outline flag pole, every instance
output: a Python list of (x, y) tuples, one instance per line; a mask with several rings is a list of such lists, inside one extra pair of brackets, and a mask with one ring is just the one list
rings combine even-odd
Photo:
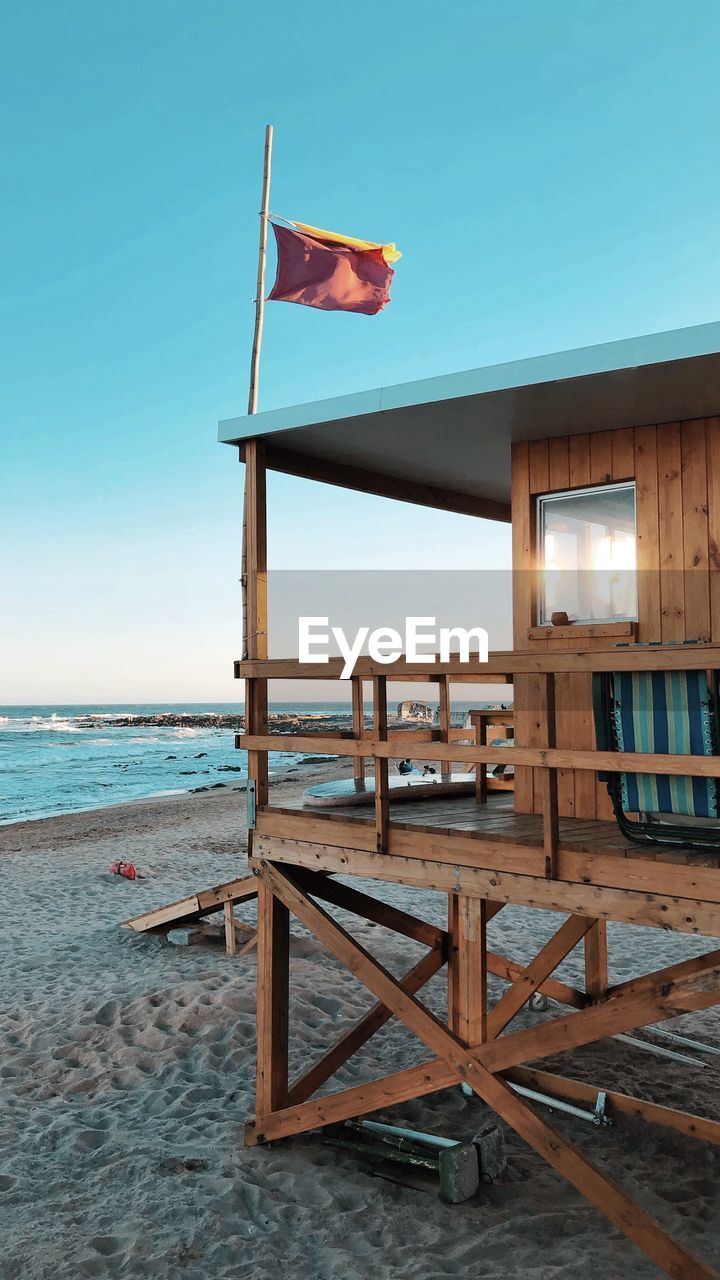
[(267, 250), (267, 239), (273, 134), (273, 125), (267, 124), (265, 134), (264, 162), (262, 196), (262, 205), (260, 213), (260, 230), (255, 309), (255, 321), (251, 363), (248, 405), (248, 414), (255, 414), (257, 410), (260, 351), (262, 342), (264, 313), (265, 273)]
[[(265, 132), (264, 165), (263, 170), (262, 203), (260, 214), (260, 229), (255, 308), (255, 320), (251, 364), (248, 405), (248, 414), (255, 414), (257, 410), (260, 353), (262, 341), (264, 313), (265, 271), (267, 251), (267, 226), (268, 220), (273, 134), (273, 125), (267, 124)], [(242, 659), (246, 660), (248, 655), (247, 596), (247, 515), (248, 495), (246, 477), (245, 498), (243, 512), (241, 568), (242, 620)]]

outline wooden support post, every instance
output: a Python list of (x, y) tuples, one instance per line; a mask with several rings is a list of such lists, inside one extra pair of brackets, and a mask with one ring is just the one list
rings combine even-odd
[(256, 1108), (259, 1117), (287, 1106), (288, 1086), (289, 959), (289, 915), (287, 907), (277, 898), (262, 872), (258, 881), (257, 1035)]
[[(268, 655), (267, 626), (267, 543), (266, 520), (266, 473), (264, 447), (258, 440), (250, 440), (245, 445), (246, 475), (245, 480), (246, 580), (246, 631), (248, 652), (251, 659), (266, 659)], [(267, 735), (268, 713), (267, 679), (259, 677), (246, 678), (246, 730), (248, 734)], [(248, 756), (248, 778), (255, 788), (255, 803), (263, 806), (268, 801), (268, 751), (249, 751)]]
[[(359, 740), (364, 736), (364, 715), (363, 692), (363, 680), (358, 677), (352, 677), (351, 683), (352, 687), (352, 728), (353, 736)], [(365, 761), (363, 756), (359, 755), (354, 757), (354, 777), (356, 782), (364, 781), (365, 775)]]
[(585, 969), (586, 989), (589, 999), (594, 1002), (606, 998), (608, 991), (608, 960), (607, 937), (607, 922), (603, 920), (596, 920), (585, 937)]
[[(381, 853), (387, 852), (388, 842), (389, 810), (389, 761), (387, 757), (375, 757), (374, 771), (375, 777), (375, 811), (376, 833), (376, 852)], [(375, 738), (383, 742), (387, 742), (387, 679), (383, 676), (373, 677), (373, 718)]]
[(448, 928), (450, 940), (448, 970), (448, 1020), (451, 1030), (466, 1043), (482, 1044), (487, 1038), (487, 949), (486, 932), (488, 913), (488, 900), (468, 897), (462, 894), (450, 894)]
[(228, 955), (235, 955), (237, 950), (236, 936), (232, 902), (226, 901), (224, 904), (224, 919), (225, 933), (226, 951)]
[[(546, 767), (536, 770), (536, 786), (539, 790), (543, 823), (543, 847), (545, 858), (545, 873), (547, 878), (557, 878), (557, 856), (559, 836), (558, 783), (557, 770), (553, 767)], [(556, 744), (555, 709), (555, 678), (553, 673), (546, 673), (538, 676), (539, 684), (538, 730), (545, 747), (554, 748)]]
[(248, 647), (250, 659), (266, 659), (268, 655), (267, 634), (267, 532), (265, 447), (260, 440), (250, 440), (245, 443), (245, 514), (247, 538), (246, 554), (247, 558), (247, 609)]

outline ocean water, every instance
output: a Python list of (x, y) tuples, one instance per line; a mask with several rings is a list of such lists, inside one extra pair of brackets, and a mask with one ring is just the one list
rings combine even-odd
[[(234, 732), (231, 726), (196, 727), (182, 722), (188, 717), (204, 714), (242, 715), (242, 704), (179, 704), (0, 706), (0, 824), (97, 808), (144, 797), (185, 792), (229, 782), (241, 786), (247, 779), (247, 752), (234, 749)], [(272, 703), (271, 712), (303, 716), (329, 715), (350, 722), (350, 707), (342, 702)], [(279, 772), (308, 756), (280, 752), (270, 755), (271, 772)], [(178, 724), (149, 727), (135, 722), (144, 716), (171, 714)], [(453, 722), (462, 725), (467, 708), (491, 704), (475, 703), (453, 705)], [(366, 704), (366, 718), (373, 710)]]
[[(241, 704), (191, 704), (0, 706), (0, 824), (90, 809), (148, 796), (183, 792), (223, 782), (243, 783), (247, 776), (247, 752), (235, 749), (233, 731), (230, 727), (199, 728), (186, 725), (168, 726), (117, 725), (114, 720), (166, 713), (179, 717), (205, 713), (242, 714)], [(333, 704), (310, 703), (274, 705), (271, 710), (301, 714), (348, 713), (350, 709)], [(271, 757), (271, 769), (279, 770), (304, 757), (279, 752)]]

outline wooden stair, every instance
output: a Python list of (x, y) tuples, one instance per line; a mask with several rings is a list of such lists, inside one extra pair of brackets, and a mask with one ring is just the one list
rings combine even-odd
[[(121, 927), (137, 932), (161, 932), (183, 925), (191, 924), (220, 909), (224, 910), (227, 951), (234, 955), (236, 948), (236, 929), (244, 934), (253, 933), (249, 943), (254, 943), (254, 931), (234, 919), (233, 906), (257, 897), (257, 878), (252, 874), (197, 893), (121, 922)], [(250, 949), (248, 943), (241, 951)]]

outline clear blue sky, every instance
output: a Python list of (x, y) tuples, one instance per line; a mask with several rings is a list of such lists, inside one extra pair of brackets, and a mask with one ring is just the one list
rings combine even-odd
[[(6, 5), (0, 31), (0, 94), (6, 129), (3, 152), (2, 449), (0, 520), (0, 702), (234, 698), (231, 664), (240, 651), (239, 564), (242, 469), (232, 451), (215, 444), (217, 420), (244, 411), (251, 332), (263, 125), (276, 126), (273, 210), (367, 238), (395, 239), (402, 250), (390, 308), (377, 318), (327, 314), (277, 303), (267, 308), (261, 408), (718, 318), (720, 292), (717, 56), (720, 9), (712, 0), (568, 0), (450, 3), (411, 0), (341, 9), (336, 4), (252, 6), (232, 0), (66, 0)], [(507, 563), (507, 530), (278, 479), (271, 486), (271, 564), (277, 567), (411, 565), (418, 545), (427, 564)], [(340, 513), (383, 523), (346, 550), (332, 531)]]

